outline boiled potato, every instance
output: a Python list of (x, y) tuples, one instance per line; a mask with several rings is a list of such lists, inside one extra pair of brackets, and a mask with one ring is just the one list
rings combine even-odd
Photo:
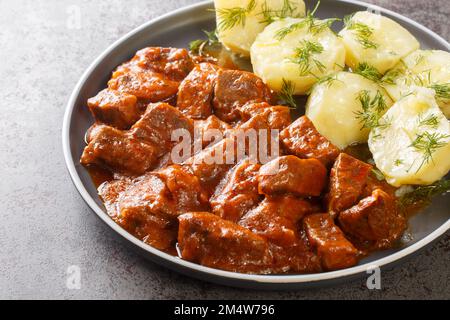
[(438, 50), (417, 50), (406, 57), (393, 69), (388, 72), (383, 79), (384, 85), (389, 95), (396, 101), (410, 92), (412, 86), (419, 86), (432, 88), (436, 89), (436, 98), (439, 105), (447, 118), (450, 118), (450, 53)]
[(401, 59), (415, 50), (419, 49), (420, 45), (413, 35), (397, 23), (386, 17), (366, 11), (355, 13), (346, 23), (346, 27), (340, 32), (347, 51), (346, 64), (354, 70), (361, 63), (367, 63), (375, 68), (383, 74), (388, 70), (394, 67)]
[[(299, 95), (307, 93), (320, 77), (342, 70), (345, 63), (345, 49), (340, 39), (327, 27), (320, 30), (312, 29), (305, 23), (305, 19), (286, 18), (275, 22), (266, 27), (258, 36), (251, 48), (251, 57), (254, 73), (261, 77), (270, 88), (278, 92), (282, 91), (284, 83), (290, 83), (293, 88), (293, 93)], [(281, 36), (282, 32), (290, 28), (294, 31)], [(324, 21), (314, 20), (317, 26), (322, 25)]]
[(376, 165), (383, 173), (389, 183), (395, 186), (408, 185), (426, 185), (436, 182), (446, 175), (450, 169), (450, 124), (435, 101), (433, 90), (416, 87), (414, 92), (395, 103), (382, 119), (390, 125), (372, 130), (369, 140), (369, 146), (374, 158)]
[[(330, 140), (334, 144), (341, 149), (355, 143), (363, 143), (367, 142), (371, 127), (378, 125), (377, 121), (387, 110), (392, 105), (392, 101), (381, 87), (377, 84), (357, 74), (346, 72), (340, 72), (321, 83), (317, 84), (313, 89), (306, 106), (306, 114), (314, 124), (320, 133)], [(370, 116), (365, 118), (364, 114)]]
[(215, 0), (216, 14), (219, 40), (227, 47), (234, 52), (245, 56), (249, 56), (250, 48), (256, 37), (274, 18), (281, 17), (301, 17), (305, 16), (305, 4), (303, 0)]

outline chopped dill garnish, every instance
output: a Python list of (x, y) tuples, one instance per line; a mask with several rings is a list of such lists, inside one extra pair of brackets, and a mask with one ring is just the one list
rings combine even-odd
[(287, 105), (291, 108), (295, 109), (297, 108), (297, 104), (294, 97), (295, 88), (295, 84), (291, 81), (287, 81), (287, 80), (283, 78), (283, 82), (281, 91), (277, 97), (281, 100), (282, 104)]
[(281, 40), (285, 38), (289, 34), (293, 32), (307, 27), (309, 32), (316, 34), (320, 33), (326, 29), (331, 27), (332, 24), (337, 21), (340, 21), (340, 19), (336, 18), (325, 19), (320, 22), (317, 21), (314, 16), (317, 10), (320, 5), (320, 1), (318, 1), (315, 7), (312, 11), (308, 11), (305, 18), (300, 21), (289, 26), (281, 29), (277, 31), (275, 37), (277, 40)]
[(316, 84), (316, 85), (325, 84), (329, 87), (336, 81), (342, 81), (337, 78), (337, 74), (332, 74), (330, 75), (329, 75), (319, 78)]
[(403, 75), (403, 72), (398, 69), (393, 69), (391, 70), (390, 70), (382, 77), (381, 82), (385, 84), (395, 85), (396, 80), (402, 75)]
[(349, 15), (351, 16), (346, 16), (344, 19), (344, 23), (347, 30), (352, 30), (355, 34), (358, 42), (366, 49), (372, 48), (374, 49), (378, 48), (378, 44), (370, 40), (373, 34), (374, 29), (363, 23), (359, 22), (355, 22), (352, 20), (353, 16), (354, 15)]
[(417, 135), (415, 139), (410, 146), (414, 148), (417, 151), (423, 154), (423, 159), (421, 164), (417, 170), (417, 173), (422, 168), (424, 164), (427, 164), (431, 161), (433, 161), (433, 154), (439, 149), (446, 146), (450, 142), (445, 140), (450, 139), (450, 135), (445, 135), (438, 133), (433, 133), (425, 132), (425, 133)]
[(293, 15), (297, 8), (294, 5), (290, 0), (284, 0), (282, 8), (279, 10), (274, 10), (269, 7), (266, 0), (262, 6), (262, 12), (259, 14), (263, 16), (263, 19), (259, 23), (270, 24), (278, 19), (282, 19), (287, 17), (298, 18), (302, 16), (298, 15)]
[(387, 128), (390, 124), (388, 120), (385, 124), (380, 122), (384, 112), (387, 108), (386, 102), (382, 93), (379, 90), (373, 99), (370, 96), (369, 91), (363, 89), (360, 93), (357, 98), (361, 102), (362, 111), (355, 112), (358, 120), (359, 118), (362, 125), (361, 131), (366, 128), (370, 129), (379, 128)]
[(216, 30), (210, 31), (204, 31), (206, 30), (202, 31), (206, 34), (207, 38), (206, 40), (199, 39), (194, 41), (190, 42), (189, 47), (190, 51), (195, 54), (202, 55), (205, 48), (206, 47), (211, 47), (220, 44), (220, 43), (217, 36), (217, 32)]
[(429, 87), (434, 90), (435, 90), (436, 94), (436, 97), (439, 99), (450, 99), (450, 83), (445, 83), (447, 84), (434, 84)]
[(399, 166), (403, 164), (404, 162), (404, 161), (400, 159), (396, 159), (398, 160), (395, 160), (394, 164), (395, 166)]
[(406, 207), (417, 204), (425, 204), (430, 203), (433, 197), (446, 193), (450, 191), (450, 180), (444, 179), (434, 183), (430, 185), (424, 186), (418, 186), (412, 191), (403, 195), (399, 200), (400, 204), (404, 207)]
[(225, 31), (233, 28), (238, 25), (245, 26), (246, 20), (247, 15), (255, 9), (256, 5), (256, 0), (251, 0), (246, 7), (238, 7), (218, 9), (216, 10), (217, 14), (220, 19), (218, 26), (218, 31)]
[(300, 46), (296, 48), (294, 56), (291, 61), (299, 66), (300, 70), (300, 75), (303, 76), (310, 73), (311, 67), (311, 60), (319, 70), (322, 71), (326, 68), (323, 63), (316, 59), (313, 59), (312, 55), (322, 53), (324, 49), (321, 43), (305, 40), (300, 42)]
[(368, 63), (364, 62), (359, 64), (358, 65), (354, 72), (366, 78), (375, 82), (379, 82), (383, 76), (375, 67), (371, 66)]
[(439, 120), (437, 115), (433, 114), (430, 114), (429, 116), (424, 119), (422, 119), (422, 115), (419, 115), (419, 126), (426, 126), (434, 128), (437, 128), (439, 124)]

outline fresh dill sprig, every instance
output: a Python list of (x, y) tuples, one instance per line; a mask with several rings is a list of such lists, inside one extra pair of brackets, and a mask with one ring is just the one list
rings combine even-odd
[(190, 51), (194, 54), (203, 55), (203, 50), (204, 52), (205, 47), (211, 47), (220, 44), (219, 39), (218, 41), (217, 31), (215, 30), (211, 31), (207, 31), (203, 30), (207, 37), (207, 39), (205, 40), (200, 39), (190, 42), (189, 47)]
[(419, 152), (423, 154), (423, 159), (421, 164), (417, 170), (417, 172), (426, 164), (433, 160), (433, 154), (439, 149), (446, 146), (450, 142), (446, 141), (450, 138), (450, 135), (446, 135), (438, 133), (433, 133), (425, 132), (422, 134), (417, 135), (415, 139), (410, 146)]
[(262, 11), (259, 15), (263, 15), (263, 19), (259, 22), (265, 24), (270, 24), (275, 21), (279, 19), (282, 19), (287, 17), (298, 18), (301, 16), (299, 15), (295, 15), (294, 13), (297, 9), (294, 5), (290, 0), (284, 0), (282, 8), (279, 10), (275, 10), (270, 8), (266, 0), (263, 4), (262, 7)]
[(420, 114), (419, 116), (419, 126), (426, 126), (434, 128), (437, 128), (439, 124), (439, 120), (437, 115), (433, 114), (428, 115), (424, 120)]
[(249, 4), (245, 7), (238, 7), (217, 9), (216, 11), (220, 21), (218, 25), (218, 31), (225, 31), (233, 28), (238, 25), (245, 26), (246, 20), (247, 15), (255, 9), (256, 5), (256, 0), (250, 0)]
[(445, 83), (447, 84), (434, 84), (429, 87), (434, 90), (435, 90), (436, 94), (436, 97), (439, 99), (450, 99), (450, 83)]
[(332, 18), (323, 20), (318, 22), (314, 16), (318, 9), (320, 5), (320, 1), (318, 1), (316, 5), (312, 11), (308, 11), (305, 18), (300, 21), (289, 26), (281, 29), (276, 32), (275, 37), (277, 40), (281, 40), (285, 38), (289, 34), (293, 32), (307, 27), (309, 32), (314, 33), (312, 34), (317, 34), (323, 31), (328, 28), (330, 28), (333, 23), (341, 20), (337, 18)]
[(281, 100), (282, 104), (288, 105), (291, 108), (295, 109), (297, 108), (297, 104), (294, 97), (295, 88), (295, 84), (291, 81), (289, 81), (283, 78), (282, 88), (280, 94), (279, 92), (278, 98)]
[(402, 75), (403, 75), (403, 72), (398, 69), (392, 69), (385, 74), (381, 80), (381, 82), (385, 84), (394, 85), (396, 84), (396, 80)]
[(320, 78), (318, 80), (316, 83), (316, 85), (325, 84), (329, 87), (336, 81), (342, 81), (338, 79), (337, 74), (329, 74), (331, 75), (327, 75)]
[(378, 48), (378, 44), (370, 40), (373, 34), (374, 30), (374, 29), (363, 23), (353, 21), (353, 15), (349, 15), (351, 16), (346, 16), (344, 19), (344, 23), (347, 30), (352, 30), (355, 34), (358, 42), (366, 49), (372, 48), (374, 49)]
[(317, 68), (322, 71), (326, 68), (323, 63), (318, 60), (313, 58), (313, 55), (322, 53), (324, 49), (321, 43), (305, 40), (300, 42), (300, 46), (296, 48), (294, 56), (291, 61), (299, 66), (300, 70), (300, 75), (303, 76), (309, 73), (311, 69), (311, 62), (314, 63)]
[(401, 159), (396, 159), (394, 163), (395, 166), (399, 166), (403, 164), (405, 162)]
[(374, 98), (371, 98), (368, 90), (364, 90), (360, 92), (357, 98), (360, 101), (362, 109), (361, 111), (356, 112), (356, 118), (359, 119), (362, 124), (361, 130), (366, 128), (370, 129), (379, 128), (385, 128), (390, 125), (389, 121), (382, 123), (380, 121), (382, 117), (384, 112), (387, 108), (386, 102), (384, 97), (382, 93), (378, 90)]
[(376, 68), (372, 66), (365, 62), (359, 64), (358, 65), (354, 72), (366, 78), (375, 82), (379, 82), (383, 76)]
[(406, 207), (417, 204), (425, 204), (430, 203), (433, 197), (446, 193), (450, 191), (450, 180), (444, 179), (427, 186), (421, 186), (417, 187), (412, 191), (402, 196), (399, 200), (400, 204), (404, 207)]

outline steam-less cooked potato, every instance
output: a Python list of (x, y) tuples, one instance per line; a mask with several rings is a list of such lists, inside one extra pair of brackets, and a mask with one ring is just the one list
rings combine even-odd
[(433, 88), (436, 93), (436, 98), (439, 105), (447, 118), (450, 118), (450, 53), (438, 50), (417, 50), (412, 53), (400, 61), (395, 68), (389, 71), (383, 79), (384, 85), (389, 95), (396, 101), (410, 92), (412, 86), (419, 86)]
[(306, 114), (311, 120), (319, 132), (327, 138), (335, 145), (341, 149), (355, 143), (362, 143), (367, 142), (370, 130), (374, 126), (380, 125), (379, 120), (392, 104), (392, 101), (382, 88), (377, 84), (357, 74), (346, 72), (340, 72), (332, 76), (315, 85), (308, 100), (306, 108)]
[(372, 130), (369, 140), (369, 146), (377, 166), (383, 173), (389, 183), (395, 186), (408, 185), (428, 185), (444, 177), (450, 169), (450, 125), (434, 99), (434, 92), (429, 89), (416, 87), (413, 93), (401, 99), (384, 115), (383, 119), (388, 125)]
[(297, 19), (287, 18), (275, 22), (266, 27), (263, 32), (259, 34), (251, 49), (251, 58), (254, 71), (272, 89), (278, 92), (282, 91), (284, 84), (289, 83), (292, 88), (293, 93), (298, 95), (307, 93), (319, 78), (341, 70), (345, 62), (345, 49), (341, 40), (327, 27), (325, 22), (320, 20), (314, 20), (315, 27), (311, 28), (305, 19)]
[(245, 56), (249, 56), (250, 48), (256, 37), (274, 18), (281, 17), (303, 17), (305, 14), (305, 4), (303, 0), (215, 0), (217, 23), (219, 40), (227, 47), (234, 52), (241, 54)]
[(353, 69), (357, 68), (358, 64), (365, 62), (374, 67), (383, 74), (388, 70), (394, 67), (401, 59), (415, 50), (419, 49), (420, 45), (413, 35), (397, 23), (386, 17), (366, 11), (355, 13), (346, 23), (346, 27), (340, 32), (347, 51), (346, 64)]

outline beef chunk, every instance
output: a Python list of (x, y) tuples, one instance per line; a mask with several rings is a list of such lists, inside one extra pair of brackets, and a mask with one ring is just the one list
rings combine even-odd
[(215, 96), (213, 100), (214, 113), (221, 119), (227, 122), (231, 122), (239, 120), (239, 112), (238, 108), (251, 101), (256, 102), (271, 102), (272, 98), (272, 94), (269, 88), (264, 84), (262, 80), (252, 73), (234, 70), (222, 70), (219, 74), (215, 88)]
[(313, 214), (304, 218), (304, 225), (310, 244), (317, 248), (317, 253), (321, 260), (323, 268), (327, 270), (336, 270), (351, 267), (357, 264), (359, 255), (358, 251), (345, 237), (343, 232), (335, 224), (332, 217), (328, 214)]
[(267, 241), (263, 238), (251, 232), (245, 228), (241, 227), (230, 221), (225, 220), (211, 213), (199, 212), (183, 214), (179, 218), (179, 229), (178, 240), (182, 258), (205, 266), (234, 272), (257, 273), (267, 273), (267, 267), (271, 264), (272, 260)]
[(84, 165), (96, 164), (106, 166), (114, 170), (134, 174), (141, 174), (153, 167), (157, 162), (159, 152), (158, 148), (153, 145), (134, 137), (128, 133), (116, 129), (108, 126), (97, 126), (90, 136), (91, 141), (85, 149), (81, 158), (81, 163)]
[(161, 75), (170, 80), (180, 82), (185, 78), (194, 67), (194, 64), (187, 50), (185, 49), (153, 47), (149, 47), (138, 51), (131, 61), (125, 63), (118, 68), (113, 75), (113, 79), (132, 70), (143, 70)]
[(318, 132), (311, 121), (305, 116), (298, 119), (287, 128), (281, 132), (280, 137), (284, 147), (288, 153), (295, 155), (301, 158), (315, 158), (321, 161), (324, 165), (328, 166), (332, 164), (339, 154), (340, 150)]
[(257, 207), (246, 214), (239, 222), (240, 225), (248, 229), (269, 241), (270, 247), (274, 257), (273, 271), (280, 273), (296, 273), (317, 272), (321, 270), (320, 262), (318, 258), (312, 251), (305, 236), (298, 229), (298, 223), (304, 215), (314, 212), (314, 207), (306, 201), (290, 196), (267, 198)]
[(397, 208), (394, 198), (381, 190), (375, 190), (370, 197), (361, 200), (358, 204), (347, 210), (340, 212), (338, 220), (343, 231), (351, 236), (364, 241), (377, 242), (376, 246), (380, 248), (386, 248), (391, 246), (401, 236), (405, 229), (405, 219)]
[(121, 129), (127, 129), (137, 121), (140, 117), (140, 111), (137, 105), (137, 99), (135, 96), (109, 89), (105, 89), (96, 96), (88, 100), (88, 106), (96, 120), (105, 124)]
[(227, 154), (232, 152), (230, 150), (236, 155), (236, 141), (232, 138), (226, 138), (214, 145), (205, 149), (188, 160), (183, 164), (190, 169), (192, 173), (198, 177), (205, 188), (212, 195), (217, 186), (229, 170), (238, 162), (234, 155), (227, 160)]
[(119, 75), (115, 78), (113, 78), (108, 82), (108, 86), (110, 89), (136, 96), (137, 98), (152, 102), (159, 102), (168, 99), (176, 94), (179, 86), (179, 82), (169, 80), (160, 74), (139, 70), (133, 70)]
[(160, 146), (164, 153), (170, 150), (174, 143), (172, 140), (172, 134), (174, 130), (180, 129), (184, 129), (192, 135), (193, 133), (193, 121), (183, 115), (180, 111), (166, 103), (157, 103), (155, 104), (150, 104), (141, 119), (132, 127), (131, 131), (136, 137)]
[[(230, 125), (222, 121), (214, 115), (212, 115), (205, 120), (199, 120), (195, 122), (195, 129), (196, 139), (201, 139), (203, 148), (214, 144), (218, 142), (224, 138), (227, 131), (231, 129)], [(214, 135), (214, 137), (210, 136), (213, 132), (213, 130), (220, 134), (220, 138), (218, 141)]]
[(237, 222), (245, 213), (251, 209), (261, 200), (258, 191), (257, 175), (260, 168), (260, 164), (252, 164), (248, 159), (235, 166), (227, 175), (217, 189), (210, 202), (213, 209), (213, 213), (227, 220)]
[(119, 212), (117, 211), (117, 207), (116, 205), (120, 197), (132, 183), (132, 179), (126, 178), (121, 178), (121, 179), (109, 181), (105, 182), (98, 187), (98, 193), (104, 203), (106, 209), (109, 216), (114, 219), (118, 216)]
[(139, 99), (147, 102), (157, 102), (169, 99), (176, 95), (181, 81), (187, 76), (194, 66), (194, 65), (186, 49), (179, 49), (151, 47), (139, 51), (133, 59), (117, 68), (108, 84), (109, 88), (136, 96)]
[(239, 225), (247, 228), (270, 241), (279, 245), (291, 245), (297, 242), (299, 237), (297, 227), (297, 223), (302, 219), (304, 215), (315, 212), (313, 205), (302, 199), (292, 196), (280, 196), (278, 197), (269, 197), (262, 201), (258, 206), (249, 212), (239, 220)]
[(362, 193), (363, 193), (372, 169), (372, 166), (348, 155), (342, 152), (337, 159), (331, 171), (330, 178), (330, 191), (328, 196), (329, 206), (329, 211), (335, 214), (349, 208), (357, 203)]
[(111, 127), (103, 126), (96, 126), (90, 131), (89, 136), (90, 141), (83, 154), (81, 161), (84, 165), (93, 164), (104, 165), (113, 170), (132, 175), (138, 175), (156, 167), (160, 161), (161, 157), (169, 152), (175, 143), (171, 137), (173, 130), (179, 129), (183, 129), (192, 134), (193, 130), (193, 126), (192, 121), (180, 113), (176, 108), (164, 103), (157, 103), (149, 106), (143, 117), (132, 127), (130, 131), (120, 131)]
[(268, 195), (284, 193), (291, 193), (300, 196), (319, 196), (326, 185), (327, 179), (327, 170), (321, 162), (315, 159), (309, 159), (305, 160), (292, 156), (284, 156), (276, 159), (263, 166), (260, 170), (258, 179), (259, 185), (259, 192)]
[(134, 180), (123, 190), (119, 190), (119, 196), (116, 196), (118, 186), (108, 188), (109, 193), (105, 190), (102, 196), (116, 201), (115, 205), (117, 212), (115, 220), (123, 227), (138, 238), (161, 250), (172, 250), (176, 241), (178, 223), (177, 216), (183, 213), (193, 210), (209, 210), (208, 198), (200, 185), (199, 180), (180, 166), (175, 165), (156, 172), (150, 173)]
[(176, 217), (173, 213), (174, 205), (168, 198), (169, 193), (165, 184), (156, 174), (149, 174), (135, 180), (119, 197), (116, 205), (118, 212), (115, 221), (134, 236), (160, 250), (166, 251), (170, 251), (176, 242), (177, 232), (177, 221)]
[(194, 68), (184, 81), (181, 83), (178, 94), (177, 107), (183, 114), (193, 119), (205, 119), (212, 114), (212, 102), (214, 90), (214, 87), (218, 74), (219, 67), (208, 63), (202, 63)]

